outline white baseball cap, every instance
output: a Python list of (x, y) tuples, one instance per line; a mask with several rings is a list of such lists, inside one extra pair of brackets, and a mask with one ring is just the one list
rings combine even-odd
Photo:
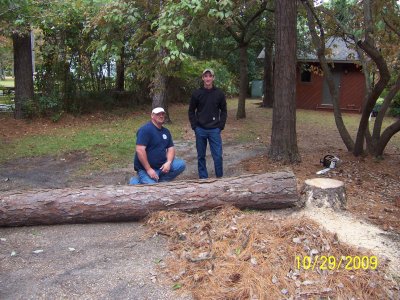
[(157, 114), (163, 112), (165, 113), (165, 110), (161, 107), (157, 107), (152, 110), (152, 114)]
[(206, 69), (202, 72), (202, 77), (205, 73), (209, 72), (213, 77), (214, 75), (214, 71), (212, 69), (208, 68)]

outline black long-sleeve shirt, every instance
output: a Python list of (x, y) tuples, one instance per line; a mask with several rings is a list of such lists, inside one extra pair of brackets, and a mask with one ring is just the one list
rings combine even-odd
[(227, 108), (226, 99), (224, 93), (219, 89), (215, 87), (208, 89), (203, 87), (194, 91), (191, 98), (188, 112), (189, 120), (191, 124), (192, 130), (199, 126), (206, 129), (217, 128), (224, 129), (227, 117)]

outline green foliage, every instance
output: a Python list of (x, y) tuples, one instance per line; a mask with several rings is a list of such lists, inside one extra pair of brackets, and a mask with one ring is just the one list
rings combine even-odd
[(109, 93), (103, 92), (87, 91), (89, 92), (84, 92), (78, 95), (71, 100), (70, 105), (70, 112), (76, 115), (81, 114), (89, 113), (98, 110), (109, 110), (115, 107), (115, 98)]
[(33, 100), (28, 100), (23, 103), (22, 110), (25, 118), (46, 117), (51, 117), (54, 121), (58, 120), (62, 111), (62, 103), (60, 98), (55, 95), (50, 96), (35, 96)]
[(395, 117), (400, 117), (400, 93), (398, 92), (394, 98), (394, 99), (391, 104), (389, 112), (389, 114)]
[(29, 119), (34, 117), (37, 116), (37, 111), (38, 111), (36, 103), (32, 100), (29, 100), (22, 102), (22, 110), (24, 118), (28, 118)]
[(1, 35), (10, 36), (13, 34), (23, 33), (27, 33), (30, 28), (30, 25), (37, 13), (36, 7), (34, 4), (35, 0), (0, 0), (0, 22), (1, 20), (0, 33)]
[(204, 69), (209, 68), (213, 69), (215, 73), (215, 85), (222, 89), (228, 95), (237, 94), (237, 86), (235, 83), (235, 77), (222, 62), (214, 60), (207, 61), (203, 61), (195, 60), (193, 57), (191, 61), (187, 60), (182, 63), (180, 71), (175, 74), (184, 81), (184, 88), (191, 90), (199, 88), (202, 84), (201, 75)]
[(53, 113), (58, 113), (61, 111), (62, 107), (62, 102), (60, 98), (55, 94), (54, 94), (50, 96), (39, 96), (37, 101), (38, 105), (38, 111), (41, 116), (47, 116)]
[(164, 63), (167, 65), (172, 62), (179, 62), (189, 58), (188, 52), (192, 46), (190, 43), (190, 35), (199, 30), (194, 26), (199, 18), (204, 22), (208, 21), (215, 23), (223, 20), (232, 16), (232, 5), (233, 1), (226, 0), (220, 1), (209, 1), (187, 0), (181, 1), (166, 1), (158, 18), (152, 23), (152, 28), (157, 30), (156, 37), (156, 43), (155, 50), (166, 49), (167, 53), (163, 59)]

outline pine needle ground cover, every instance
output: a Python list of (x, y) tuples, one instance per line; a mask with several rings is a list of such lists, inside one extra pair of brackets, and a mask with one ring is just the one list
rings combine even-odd
[[(284, 213), (243, 212), (233, 208), (226, 208), (193, 214), (174, 212), (161, 212), (153, 214), (146, 223), (150, 226), (151, 234), (161, 234), (169, 237), (171, 255), (169, 259), (160, 265), (160, 269), (165, 273), (173, 288), (192, 293), (195, 299), (396, 299), (399, 294), (398, 286), (395, 280), (387, 275), (387, 262), (384, 258), (376, 256), (372, 253), (353, 248), (340, 242), (335, 234), (326, 231), (311, 220)], [(344, 263), (345, 257), (351, 257), (355, 261)]]

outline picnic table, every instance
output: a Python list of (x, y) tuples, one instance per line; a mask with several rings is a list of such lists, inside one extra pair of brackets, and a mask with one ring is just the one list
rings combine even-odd
[(8, 95), (16, 93), (15, 92), (15, 87), (10, 87), (0, 86), (0, 95), (5, 96), (3, 95)]

